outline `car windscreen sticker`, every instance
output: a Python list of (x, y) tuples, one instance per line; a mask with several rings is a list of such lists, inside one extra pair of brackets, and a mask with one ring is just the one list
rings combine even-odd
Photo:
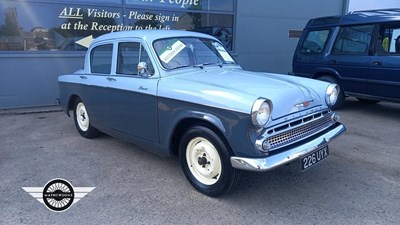
[(168, 43), (168, 44), (165, 48), (160, 55), (160, 59), (165, 63), (169, 63), (174, 57), (186, 47), (186, 45), (182, 42), (176, 39), (175, 39)]
[(213, 44), (215, 48), (216, 48), (218, 52), (224, 60), (226, 62), (235, 62), (234, 60), (229, 54), (223, 46), (217, 42), (214, 42)]

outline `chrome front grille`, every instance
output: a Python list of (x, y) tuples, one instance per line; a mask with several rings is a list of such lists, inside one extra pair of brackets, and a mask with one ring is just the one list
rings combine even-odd
[(325, 111), (297, 120), (291, 122), (277, 127), (267, 131), (268, 136), (270, 136), (266, 138), (270, 146), (270, 150), (273, 150), (277, 148), (283, 147), (311, 136), (326, 129), (335, 123), (332, 119), (332, 113), (328, 111)]

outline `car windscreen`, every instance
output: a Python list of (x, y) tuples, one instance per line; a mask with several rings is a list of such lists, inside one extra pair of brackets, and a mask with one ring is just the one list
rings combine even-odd
[(198, 66), (201, 67), (207, 65), (237, 64), (236, 62), (224, 47), (218, 42), (210, 39), (190, 37), (176, 37), (157, 40), (153, 43), (153, 46), (161, 63), (164, 68), (170, 70), (185, 67), (194, 67)]

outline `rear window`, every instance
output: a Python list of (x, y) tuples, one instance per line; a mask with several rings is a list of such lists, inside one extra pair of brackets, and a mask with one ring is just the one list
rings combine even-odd
[(378, 39), (377, 48), (377, 54), (380, 55), (399, 55), (400, 53), (400, 24), (396, 23), (392, 24), (383, 24), (380, 26)]
[(304, 41), (300, 50), (301, 53), (306, 54), (318, 54), (322, 52), (325, 47), (330, 31), (329, 29), (325, 29), (323, 30), (319, 30), (309, 31)]
[(111, 73), (112, 53), (113, 49), (113, 45), (111, 44), (106, 44), (108, 45), (104, 45), (93, 48), (91, 52), (91, 72), (94, 73), (105, 74), (109, 74)]

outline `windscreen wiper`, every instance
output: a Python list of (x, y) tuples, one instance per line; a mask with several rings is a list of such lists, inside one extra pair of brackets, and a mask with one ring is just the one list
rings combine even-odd
[(204, 63), (193, 65), (193, 67), (198, 67), (202, 69), (205, 67), (203, 66), (210, 65), (217, 65), (221, 67), (222, 69), (222, 63), (210, 62), (206, 62), (208, 63)]
[(190, 65), (184, 65), (180, 66), (172, 68), (172, 69), (176, 69), (188, 67), (193, 67)]

